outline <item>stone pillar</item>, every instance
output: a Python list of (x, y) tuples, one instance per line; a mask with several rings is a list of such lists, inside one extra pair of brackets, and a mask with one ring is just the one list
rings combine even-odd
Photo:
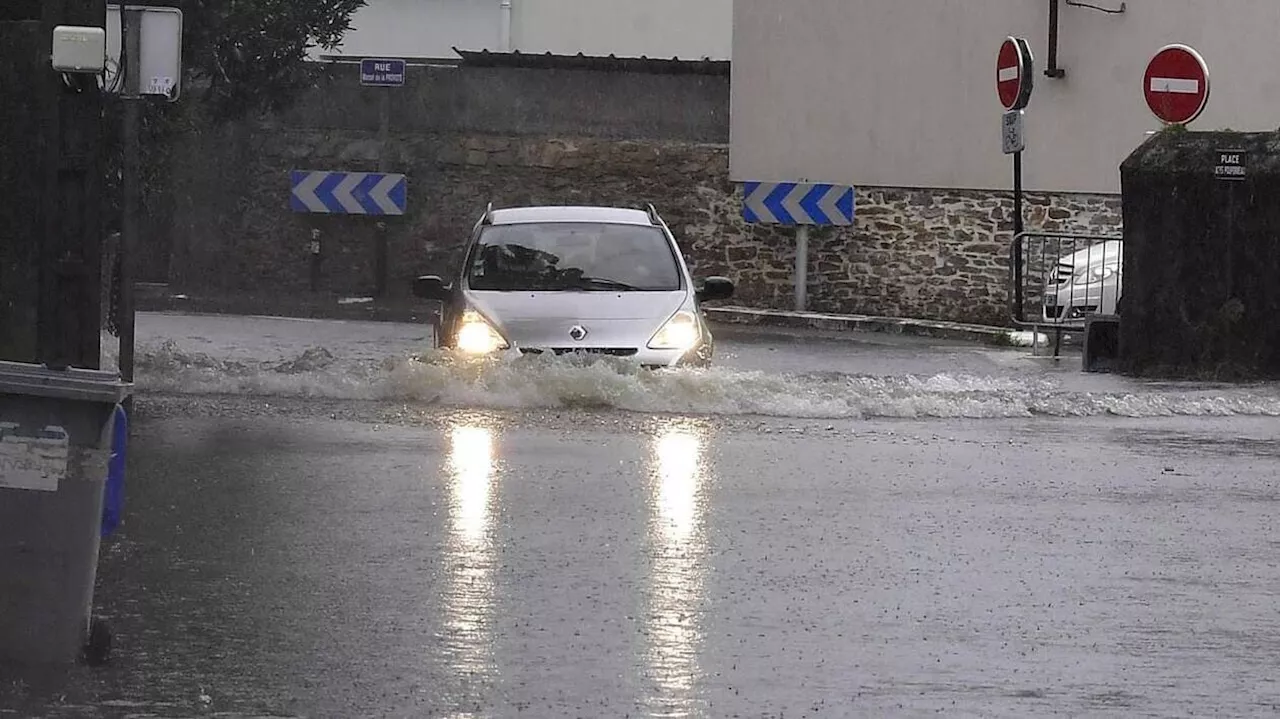
[(1124, 254), (1120, 341), (1120, 371), (1134, 375), (1169, 378), (1238, 379), (1280, 377), (1280, 134), (1167, 130), (1152, 137), (1122, 163)]

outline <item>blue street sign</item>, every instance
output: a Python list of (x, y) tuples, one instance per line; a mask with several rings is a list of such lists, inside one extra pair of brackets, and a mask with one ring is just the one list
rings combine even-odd
[(406, 61), (398, 59), (365, 58), (361, 60), (360, 79), (362, 85), (368, 86), (391, 87), (399, 87), (405, 85), (406, 71)]
[(407, 184), (406, 176), (402, 174), (316, 171), (291, 171), (291, 209), (296, 212), (310, 213), (373, 215), (404, 215), (406, 210)]
[(743, 218), (749, 223), (792, 225), (823, 225), (844, 226), (853, 225), (855, 213), (854, 187), (849, 186), (822, 184), (746, 182), (744, 186)]

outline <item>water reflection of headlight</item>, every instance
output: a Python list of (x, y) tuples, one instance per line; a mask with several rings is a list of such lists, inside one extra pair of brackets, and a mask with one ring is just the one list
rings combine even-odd
[(703, 441), (696, 428), (674, 427), (662, 430), (653, 443), (651, 476), (652, 498), (651, 534), (653, 561), (647, 625), (649, 675), (655, 680), (657, 693), (651, 699), (655, 708), (663, 711), (692, 710), (700, 671), (699, 662), (703, 634), (701, 608), (705, 586), (705, 534), (702, 530), (702, 516), (705, 510), (704, 491)]
[(492, 534), (490, 527), (496, 470), (493, 432), (486, 427), (464, 424), (454, 426), (449, 434), (448, 472), (450, 536), (442, 558), (446, 581), (440, 592), (442, 628), (442, 643), (439, 650), (457, 677), (491, 676), (495, 670), (492, 646), (493, 636), (494, 581), (495, 561)]
[(693, 528), (697, 512), (701, 442), (697, 436), (687, 431), (678, 430), (663, 434), (656, 440), (655, 453), (657, 464), (657, 507), (659, 517), (663, 520), (664, 534), (673, 539), (686, 539)]
[(459, 425), (451, 430), (451, 448), (449, 460), (452, 472), (451, 490), (454, 527), (468, 542), (477, 542), (482, 540), (488, 527), (490, 498), (493, 467), (493, 442), (491, 430), (483, 427)]

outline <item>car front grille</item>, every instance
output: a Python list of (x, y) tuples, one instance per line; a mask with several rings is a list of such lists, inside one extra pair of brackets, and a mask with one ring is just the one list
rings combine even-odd
[(1080, 319), (1088, 315), (1097, 313), (1100, 308), (1096, 305), (1073, 306), (1069, 308), (1061, 306), (1049, 306), (1047, 305), (1044, 310), (1047, 319), (1052, 320), (1057, 320), (1062, 319), (1065, 313), (1068, 320)]
[(620, 357), (629, 357), (638, 354), (638, 348), (588, 348), (555, 347), (551, 348), (521, 348), (522, 354), (543, 354), (547, 352), (552, 352), (556, 355), (570, 355), (574, 354), (593, 355), (602, 355)]

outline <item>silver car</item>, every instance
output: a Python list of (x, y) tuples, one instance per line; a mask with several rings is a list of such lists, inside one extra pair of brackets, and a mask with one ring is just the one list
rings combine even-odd
[(1044, 300), (1044, 320), (1051, 324), (1082, 322), (1087, 315), (1116, 315), (1122, 286), (1123, 242), (1116, 240), (1108, 240), (1060, 257), (1049, 274)]
[(504, 352), (607, 355), (634, 359), (647, 368), (710, 365), (715, 343), (700, 303), (731, 298), (735, 285), (725, 277), (710, 277), (696, 284), (670, 230), (651, 204), (646, 211), (608, 207), (554, 206), (493, 209), (491, 204), (472, 232), (460, 270), (447, 280), (436, 275), (416, 278), (414, 295), (442, 302), (436, 345), (475, 356)]

